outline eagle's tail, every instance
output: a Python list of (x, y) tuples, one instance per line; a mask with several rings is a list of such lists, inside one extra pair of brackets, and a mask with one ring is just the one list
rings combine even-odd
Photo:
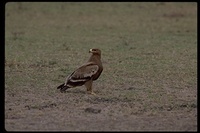
[(59, 86), (56, 88), (58, 89), (62, 88), (64, 85), (64, 83)]
[(64, 91), (71, 87), (67, 86), (63, 83), (64, 84), (62, 84), (56, 88), (59, 89), (60, 89), (61, 92), (66, 92)]

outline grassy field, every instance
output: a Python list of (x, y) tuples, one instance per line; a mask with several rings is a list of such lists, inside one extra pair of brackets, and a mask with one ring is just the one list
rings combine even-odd
[[(18, 130), (45, 130), (98, 131), (122, 130), (141, 131), (157, 130), (190, 131), (197, 131), (197, 3), (144, 3), (140, 2), (122, 3), (99, 3), (95, 2), (91, 3), (86, 2), (82, 3), (64, 2), (66, 3), (36, 3), (9, 2), (5, 6), (5, 121), (5, 129), (9, 131)], [(79, 66), (87, 61), (90, 56), (88, 52), (90, 48), (98, 48), (102, 50), (102, 59), (104, 70), (101, 76), (94, 84), (94, 90), (99, 96), (86, 95), (84, 86), (71, 89), (64, 94), (59, 92), (56, 87), (65, 81), (66, 76)]]

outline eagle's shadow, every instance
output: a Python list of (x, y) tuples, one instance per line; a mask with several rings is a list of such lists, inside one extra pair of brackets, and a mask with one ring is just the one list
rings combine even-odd
[[(87, 93), (86, 89), (74, 89), (73, 91), (73, 88), (69, 89), (71, 88), (68, 89), (61, 93), (77, 94), (85, 94), (86, 95), (87, 94), (88, 96), (88, 91)], [(99, 93), (99, 91), (95, 91), (95, 93)]]
[(79, 94), (86, 94), (87, 93), (86, 90), (81, 90), (77, 89), (75, 90), (66, 90), (64, 93)]

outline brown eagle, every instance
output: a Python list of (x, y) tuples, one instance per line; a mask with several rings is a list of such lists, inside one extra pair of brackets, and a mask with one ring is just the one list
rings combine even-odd
[(58, 90), (59, 88), (61, 92), (65, 92), (68, 88), (73, 88), (73, 87), (85, 85), (86, 89), (87, 87), (87, 92), (90, 94), (95, 94), (92, 89), (92, 85), (93, 81), (98, 79), (101, 74), (103, 70), (103, 68), (101, 60), (101, 50), (97, 49), (91, 49), (90, 48), (89, 53), (93, 53), (92, 54), (87, 63), (84, 64), (77, 69), (69, 75), (66, 79), (65, 83), (64, 83), (57, 87)]

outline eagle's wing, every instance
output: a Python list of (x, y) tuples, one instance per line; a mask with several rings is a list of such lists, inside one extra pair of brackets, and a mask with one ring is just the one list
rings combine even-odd
[(96, 64), (92, 62), (89, 62), (87, 63), (75, 70), (72, 74), (68, 76), (66, 81), (65, 84), (71, 87), (73, 87), (77, 86), (82, 85), (86, 82), (92, 79), (94, 75), (98, 72), (99, 68), (100, 67)]

